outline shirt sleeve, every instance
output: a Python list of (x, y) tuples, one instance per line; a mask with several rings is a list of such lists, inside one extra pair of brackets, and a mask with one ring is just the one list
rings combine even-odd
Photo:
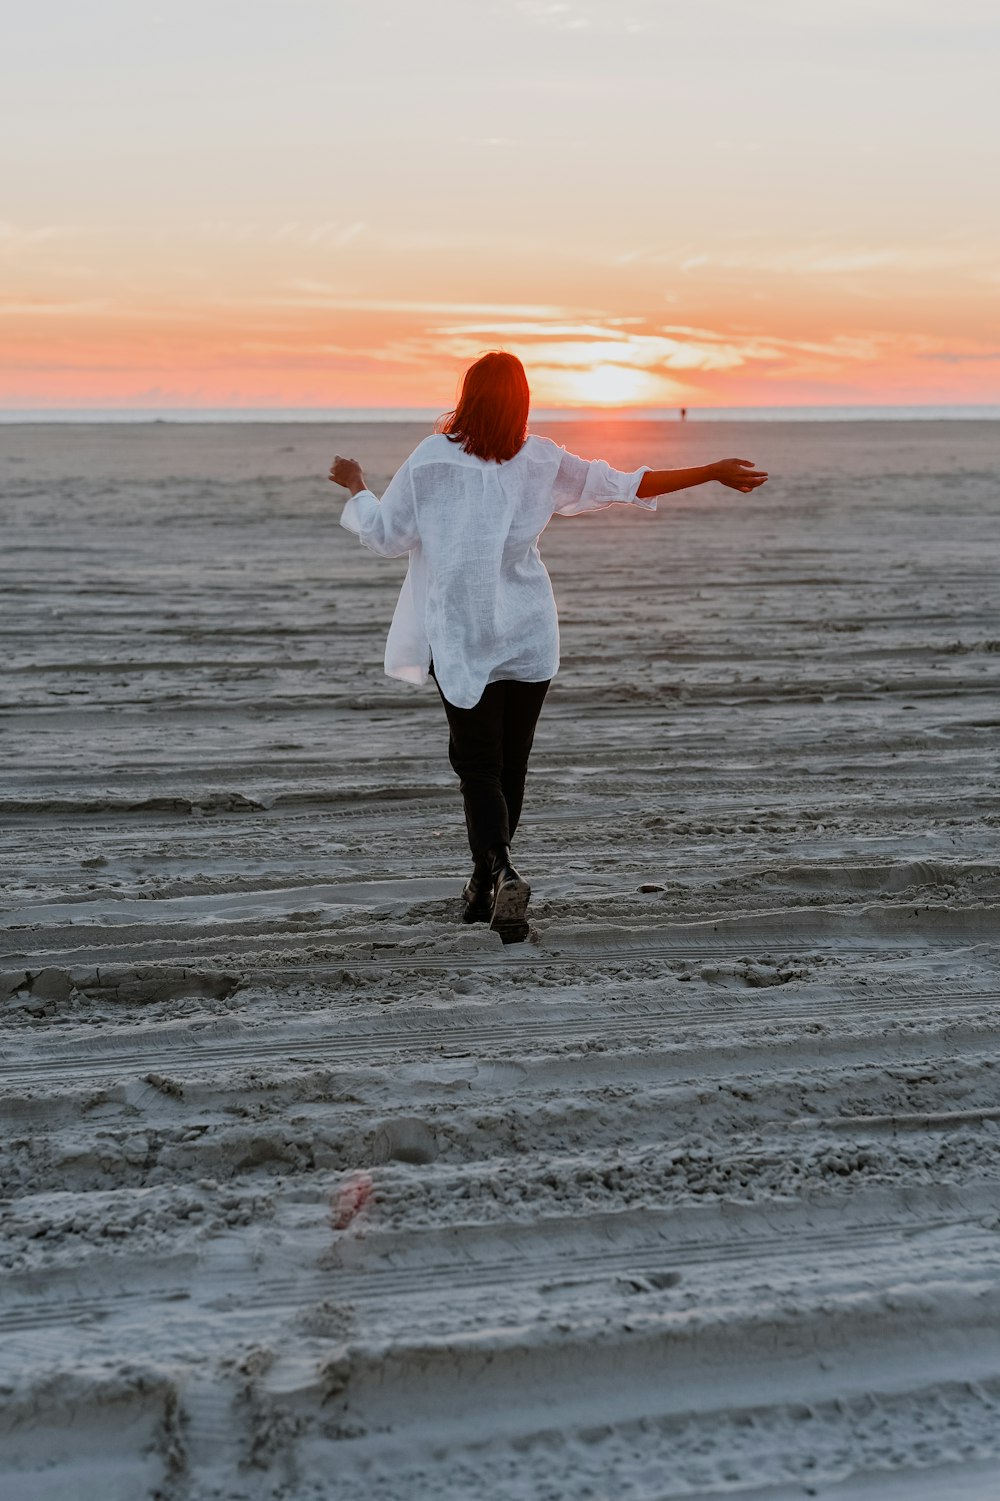
[(643, 475), (652, 468), (647, 465), (631, 472), (616, 471), (603, 460), (587, 461), (559, 447), (559, 464), (553, 483), (553, 511), (557, 514), (569, 516), (583, 514), (618, 503), (632, 504), (647, 510), (656, 511), (656, 497), (638, 499), (636, 493)]
[(349, 497), (341, 514), (340, 525), (358, 536), (360, 541), (373, 552), (384, 557), (398, 557), (412, 550), (420, 539), (417, 531), (411, 463), (408, 458), (391, 480), (380, 501), (367, 489)]

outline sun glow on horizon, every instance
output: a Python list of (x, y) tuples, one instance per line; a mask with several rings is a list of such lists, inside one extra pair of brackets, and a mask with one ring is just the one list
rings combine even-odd
[(532, 385), (547, 404), (571, 406), (626, 406), (662, 404), (673, 400), (674, 391), (666, 388), (663, 381), (644, 370), (608, 363), (597, 363), (590, 367), (573, 370), (537, 370)]

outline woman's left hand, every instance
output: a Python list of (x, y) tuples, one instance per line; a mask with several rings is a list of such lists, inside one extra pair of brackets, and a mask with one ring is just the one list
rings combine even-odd
[(737, 458), (731, 458), (718, 461), (708, 466), (710, 477), (727, 487), (746, 493), (750, 492), (766, 482), (769, 476), (766, 471), (755, 470), (753, 461)]
[(347, 489), (354, 495), (364, 490), (366, 486), (362, 469), (359, 463), (355, 460), (335, 455), (328, 477), (330, 481)]

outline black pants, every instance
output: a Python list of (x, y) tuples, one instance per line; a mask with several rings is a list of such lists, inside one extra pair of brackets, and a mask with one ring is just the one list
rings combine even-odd
[(449, 759), (461, 783), (470, 848), (476, 860), (497, 846), (510, 844), (520, 819), (527, 766), (537, 721), (550, 682), (499, 681), (488, 685), (478, 703), (471, 710), (458, 707), (446, 700), (438, 685), (449, 723)]

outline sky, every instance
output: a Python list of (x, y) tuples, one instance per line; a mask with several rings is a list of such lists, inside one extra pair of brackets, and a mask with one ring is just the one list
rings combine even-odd
[(989, 0), (276, 0), (35, 0), (7, 13), (0, 63), (0, 407), (453, 407), (462, 369), (485, 349), (506, 348), (524, 359), (537, 406), (629, 407), (1000, 402), (1000, 8)]

